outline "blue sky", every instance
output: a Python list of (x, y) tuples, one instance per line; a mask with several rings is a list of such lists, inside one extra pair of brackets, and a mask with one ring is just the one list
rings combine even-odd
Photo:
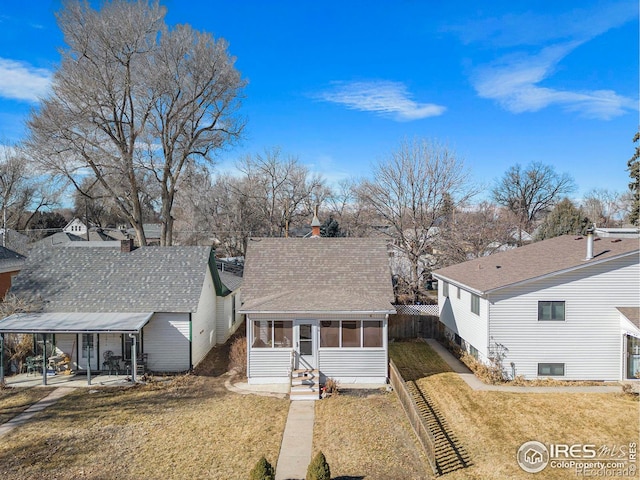
[[(242, 111), (248, 122), (243, 142), (220, 155), (219, 170), (229, 171), (237, 159), (277, 145), (334, 183), (342, 178), (368, 176), (373, 164), (395, 150), (404, 138), (432, 138), (451, 147), (464, 161), (476, 181), (488, 187), (512, 165), (540, 161), (572, 175), (579, 187), (575, 197), (595, 187), (624, 192), (629, 179), (625, 164), (633, 152), (632, 138), (638, 127), (638, 4), (637, 0), (612, 1), (437, 1), (433, 0), (363, 1), (228, 1), (164, 0), (168, 24), (185, 23), (227, 39), (237, 67), (248, 81)], [(34, 0), (27, 2), (4, 1), (0, 5), (0, 143), (19, 141), (24, 134), (24, 119), (46, 90), (63, 41), (53, 15), (62, 7), (59, 1)]]

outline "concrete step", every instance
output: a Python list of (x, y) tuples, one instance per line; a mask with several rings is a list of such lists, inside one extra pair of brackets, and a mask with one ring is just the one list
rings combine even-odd
[(319, 370), (301, 370), (294, 370), (292, 373), (290, 396), (290, 400), (317, 400), (320, 398), (319, 393)]
[(310, 401), (315, 401), (320, 399), (319, 394), (317, 390), (313, 390), (299, 391), (291, 389), (293, 390), (290, 393), (290, 401), (299, 401), (303, 400)]

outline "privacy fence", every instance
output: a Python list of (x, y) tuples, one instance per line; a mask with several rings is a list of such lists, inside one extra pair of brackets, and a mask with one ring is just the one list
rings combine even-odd
[(439, 338), (442, 334), (442, 327), (439, 321), (438, 310), (438, 305), (395, 305), (397, 313), (389, 316), (389, 338), (399, 340), (413, 338)]

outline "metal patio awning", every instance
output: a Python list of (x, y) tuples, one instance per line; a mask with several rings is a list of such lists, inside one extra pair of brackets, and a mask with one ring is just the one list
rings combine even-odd
[(18, 313), (0, 320), (0, 333), (139, 333), (151, 318), (154, 312), (135, 313), (131, 312), (55, 312), (53, 313)]

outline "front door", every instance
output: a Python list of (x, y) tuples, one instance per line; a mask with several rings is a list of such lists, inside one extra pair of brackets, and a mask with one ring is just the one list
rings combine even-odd
[(294, 324), (294, 332), (296, 356), (296, 369), (317, 369), (317, 320), (296, 320)]

